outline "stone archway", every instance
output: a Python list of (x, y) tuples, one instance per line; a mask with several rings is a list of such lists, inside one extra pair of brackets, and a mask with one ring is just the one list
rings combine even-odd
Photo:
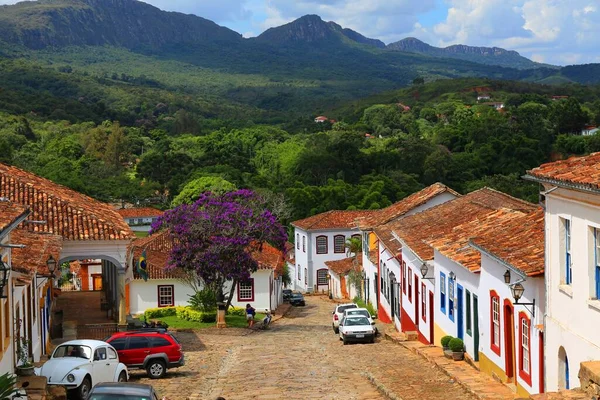
[(566, 390), (570, 389), (569, 374), (569, 362), (567, 354), (565, 349), (561, 346), (558, 352), (558, 390)]

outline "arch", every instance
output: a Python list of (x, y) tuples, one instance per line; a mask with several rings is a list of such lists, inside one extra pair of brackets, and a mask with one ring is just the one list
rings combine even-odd
[(562, 345), (558, 351), (558, 357), (559, 361), (558, 366), (559, 371), (558, 372), (558, 390), (566, 390), (570, 389), (569, 374), (569, 363), (567, 354), (565, 349)]
[(125, 266), (118, 260), (113, 257), (104, 255), (84, 255), (78, 256), (73, 255), (69, 256), (66, 256), (59, 259), (58, 263), (60, 264), (64, 262), (79, 260), (92, 259), (99, 259), (107, 261), (111, 263), (116, 266), (118, 271), (125, 272)]

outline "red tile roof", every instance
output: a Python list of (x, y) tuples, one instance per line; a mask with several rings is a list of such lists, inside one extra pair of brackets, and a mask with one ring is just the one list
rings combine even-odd
[(108, 205), (44, 178), (17, 168), (0, 163), (0, 196), (31, 208), (30, 220), (46, 220), (47, 224), (27, 224), (26, 227), (31, 230), (56, 234), (68, 240), (126, 240), (134, 237), (130, 228), (119, 215)]
[(395, 232), (422, 260), (433, 260), (433, 249), (426, 241), (433, 240), (452, 231), (454, 227), (484, 216), (493, 211), (505, 208), (529, 213), (535, 209), (535, 205), (489, 188), (484, 188), (418, 213), (389, 223), (389, 228)]
[(350, 229), (357, 228), (358, 223), (357, 220), (367, 217), (373, 214), (376, 211), (370, 210), (347, 210), (343, 211), (339, 210), (332, 210), (300, 220), (292, 222), (292, 225), (305, 231), (312, 230), (335, 229)]
[(17, 221), (20, 217), (24, 217), (28, 212), (28, 208), (24, 206), (14, 202), (0, 199), (0, 234), (12, 224)]
[(455, 227), (451, 231), (426, 241), (431, 247), (437, 250), (442, 254), (450, 259), (466, 268), (472, 272), (479, 272), (481, 268), (481, 252), (469, 245), (469, 241), (473, 238), (485, 233), (495, 231), (499, 225), (506, 221), (510, 221), (526, 215), (525, 213), (508, 209), (501, 209), (478, 216), (473, 220)]
[(544, 211), (541, 207), (535, 211), (516, 218), (502, 221), (495, 228), (476, 237), (472, 242), (479, 247), (518, 269), (529, 276), (538, 276), (544, 274), (545, 260), (545, 234)]
[(552, 184), (573, 186), (576, 188), (584, 190), (596, 190), (600, 189), (600, 151), (583, 157), (572, 157), (568, 159), (544, 164), (527, 172), (526, 179), (542, 182), (547, 182)]
[(401, 252), (402, 246), (394, 237), (391, 228), (389, 224), (385, 224), (375, 228), (373, 231), (379, 240), (379, 243), (383, 245), (390, 252), (395, 256)]
[(162, 215), (163, 211), (154, 208), (148, 207), (141, 207), (137, 208), (123, 208), (115, 210), (124, 218), (144, 218), (157, 217)]
[(339, 275), (344, 275), (348, 274), (352, 270), (356, 270), (356, 271), (360, 270), (360, 266), (362, 265), (362, 253), (360, 253), (357, 258), (353, 257), (345, 258), (340, 260), (330, 261), (326, 261), (325, 264), (329, 269)]
[(376, 211), (359, 221), (359, 225), (362, 230), (366, 230), (386, 223), (394, 219), (401, 217), (415, 208), (426, 203), (437, 196), (445, 193), (449, 193), (459, 197), (459, 194), (445, 185), (440, 183), (436, 183), (408, 196), (401, 200), (385, 208)]
[(16, 229), (11, 232), (11, 242), (15, 244), (21, 244), (27, 246), (23, 249), (17, 248), (12, 249), (11, 256), (12, 268), (16, 270), (30, 275), (36, 273), (48, 275), (49, 273), (46, 262), (51, 255), (55, 260), (59, 260), (62, 247), (63, 240), (61, 236), (45, 233), (40, 233), (30, 232), (23, 229)]

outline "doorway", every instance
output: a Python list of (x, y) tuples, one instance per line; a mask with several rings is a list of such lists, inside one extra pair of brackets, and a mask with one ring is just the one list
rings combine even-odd
[(463, 287), (457, 283), (457, 337), (464, 341), (464, 322), (463, 301)]
[(545, 389), (544, 378), (544, 336), (543, 332), (539, 331), (539, 350), (538, 348), (539, 355), (539, 393), (544, 393)]
[(429, 343), (432, 344), (434, 343), (434, 295), (432, 291), (429, 291), (429, 320), (428, 318), (429, 324)]
[(567, 355), (566, 350), (561, 346), (558, 353), (559, 363), (559, 371), (558, 390), (570, 390), (569, 373), (569, 363)]
[(479, 337), (478, 314), (478, 297), (473, 294), (473, 329), (474, 351), (474, 361), (479, 361)]
[[(418, 332), (419, 330), (419, 319), (420, 321), (419, 314), (419, 306), (420, 302), (419, 297), (419, 280), (416, 274), (414, 276), (414, 284), (415, 314), (415, 324)], [(425, 295), (424, 292), (423, 295)]]
[(102, 275), (100, 274), (92, 274), (91, 277), (92, 277), (93, 289), (91, 290), (95, 291), (99, 291), (102, 290)]
[(396, 303), (395, 299), (397, 286), (395, 281), (395, 277), (393, 277), (393, 274), (390, 274), (390, 284), (391, 286), (389, 303), (390, 305), (391, 314), (391, 318), (392, 322), (393, 322), (396, 315)]
[(515, 365), (514, 348), (514, 310), (512, 304), (508, 303), (505, 303), (504, 310), (504, 327), (505, 349), (505, 369), (508, 380), (508, 382), (514, 382)]

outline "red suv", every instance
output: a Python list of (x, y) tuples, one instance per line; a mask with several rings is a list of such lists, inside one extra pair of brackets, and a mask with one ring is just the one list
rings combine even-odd
[(182, 347), (175, 337), (165, 330), (141, 330), (139, 331), (129, 331), (116, 333), (105, 341), (110, 344), (117, 350), (120, 362), (124, 363), (129, 368), (138, 368), (145, 369), (149, 377), (153, 379), (157, 379), (163, 377), (167, 369), (182, 366), (184, 365), (184, 355), (182, 351)]

